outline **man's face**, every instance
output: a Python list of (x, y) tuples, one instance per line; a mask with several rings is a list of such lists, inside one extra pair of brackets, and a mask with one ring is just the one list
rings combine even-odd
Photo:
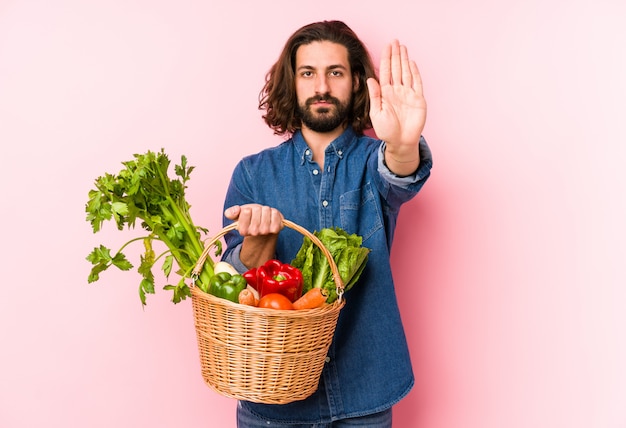
[(326, 41), (322, 41), (300, 46), (296, 53), (296, 72), (295, 81), (298, 106), (303, 125), (316, 132), (324, 133), (333, 131), (344, 124), (352, 106), (352, 101), (354, 86), (352, 74), (348, 60), (348, 53), (346, 48), (342, 45)]

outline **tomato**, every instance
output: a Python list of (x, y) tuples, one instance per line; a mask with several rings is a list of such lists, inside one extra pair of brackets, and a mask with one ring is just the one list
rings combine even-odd
[(293, 305), (291, 301), (285, 296), (281, 294), (277, 293), (269, 293), (264, 296), (259, 300), (258, 307), (261, 308), (289, 310), (293, 309)]

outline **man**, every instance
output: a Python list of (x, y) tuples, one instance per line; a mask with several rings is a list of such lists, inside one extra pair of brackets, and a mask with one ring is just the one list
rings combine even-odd
[[(282, 144), (243, 159), (235, 168), (225, 200), (224, 224), (238, 220), (238, 231), (227, 234), (224, 258), (242, 272), (273, 257), (290, 263), (302, 243), (302, 238), (297, 232), (281, 227), (284, 217), (311, 231), (333, 226), (363, 237), (363, 245), (372, 250), (359, 282), (345, 295), (346, 305), (342, 310), (317, 392), (307, 399), (283, 405), (267, 405), (240, 401), (237, 414), (239, 427), (327, 427), (358, 426), (382, 428), (391, 427), (391, 408), (409, 392), (414, 381), (408, 349), (396, 300), (389, 258), (397, 217), (401, 205), (417, 194), (430, 174), (432, 159), (429, 148), (421, 135), (425, 123), (426, 107), (418, 67), (409, 59), (406, 47), (393, 40), (382, 52), (378, 82), (368, 51), (350, 28), (340, 21), (324, 21), (305, 26), (295, 32), (287, 42), (278, 60), (270, 70), (260, 97), (260, 108), (265, 110), (264, 120), (276, 134), (289, 136)], [(377, 139), (364, 136), (363, 131), (373, 126)]]

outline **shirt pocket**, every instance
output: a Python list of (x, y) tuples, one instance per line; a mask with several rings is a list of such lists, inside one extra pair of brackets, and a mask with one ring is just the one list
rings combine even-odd
[(383, 227), (382, 218), (374, 191), (372, 189), (371, 183), (367, 182), (362, 188), (343, 193), (340, 197), (340, 207), (341, 227), (350, 234), (355, 233), (361, 236), (364, 242), (377, 231)]

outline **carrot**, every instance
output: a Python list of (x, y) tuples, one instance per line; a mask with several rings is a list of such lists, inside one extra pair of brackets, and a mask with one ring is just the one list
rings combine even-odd
[(252, 306), (256, 306), (258, 305), (258, 301), (252, 292), (248, 289), (244, 289), (239, 293), (238, 298), (238, 302), (241, 304)]
[(322, 289), (318, 287), (314, 287), (303, 295), (293, 303), (294, 309), (310, 309), (317, 308), (325, 304), (327, 297)]

